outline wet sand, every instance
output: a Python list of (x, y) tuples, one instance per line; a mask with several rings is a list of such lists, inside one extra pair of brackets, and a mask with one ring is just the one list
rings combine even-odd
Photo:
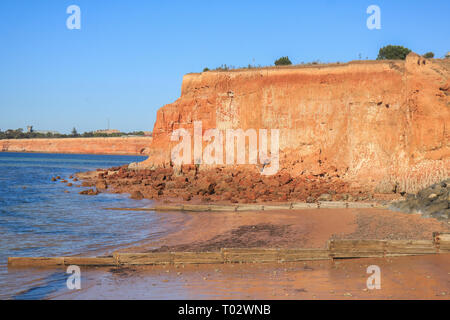
[(450, 231), (448, 223), (432, 219), (425, 219), (419, 215), (407, 214), (381, 209), (312, 209), (308, 210), (271, 211), (267, 212), (262, 211), (236, 212), (206, 212), (160, 213), (164, 214), (181, 214), (185, 216), (185, 224), (183, 228), (157, 241), (148, 241), (131, 248), (127, 248), (126, 252), (146, 252), (154, 250), (165, 251), (216, 251), (223, 247), (234, 248), (238, 247), (325, 248), (328, 240), (333, 238), (348, 239), (396, 239), (401, 240), (418, 239), (432, 239), (432, 233), (436, 231)]
[[(238, 264), (212, 265), (158, 266), (124, 268), (82, 268), (82, 289), (74, 291), (63, 289), (49, 296), (50, 299), (445, 299), (450, 300), (450, 254), (387, 258), (376, 258), (272, 264)], [(378, 265), (381, 271), (381, 289), (368, 289), (366, 283), (368, 276), (367, 269), (368, 265)]]
[[(450, 299), (450, 254), (385, 258), (348, 259), (329, 261), (314, 261), (290, 263), (155, 266), (111, 268), (82, 268), (82, 289), (78, 291), (61, 290), (47, 297), (53, 299)], [(315, 209), (311, 210), (268, 212), (225, 212), (186, 213), (185, 227), (156, 242), (147, 242), (126, 250), (138, 252), (153, 250), (211, 250), (228, 245), (235, 247), (287, 247), (320, 248), (331, 238), (412, 239), (431, 239), (433, 231), (449, 230), (447, 225), (434, 219), (425, 219), (418, 216), (378, 209)], [(378, 265), (381, 271), (381, 289), (368, 289), (366, 283), (368, 276), (367, 269), (368, 265)]]

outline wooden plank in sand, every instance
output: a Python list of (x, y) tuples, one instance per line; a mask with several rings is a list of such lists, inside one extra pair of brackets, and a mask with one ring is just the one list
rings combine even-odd
[(328, 247), (330, 251), (330, 256), (334, 258), (349, 258), (372, 257), (380, 257), (384, 256), (386, 241), (384, 240), (330, 240), (328, 243)]
[(436, 232), (434, 234), (433, 232), (434, 242), (440, 253), (441, 252), (450, 252), (450, 233)]
[(377, 206), (375, 203), (356, 202), (355, 202), (347, 202), (347, 207), (350, 208), (373, 208)]
[(318, 208), (318, 204), (316, 203), (307, 203), (299, 202), (295, 202), (293, 203), (292, 204), (291, 209), (316, 209)]
[(225, 262), (232, 263), (257, 263), (274, 262), (278, 262), (279, 258), (279, 249), (274, 249), (242, 248), (223, 248), (222, 252)]
[(347, 204), (346, 202), (336, 201), (318, 201), (318, 207), (321, 208), (347, 208)]
[(210, 211), (210, 206), (208, 205), (183, 205), (183, 209), (182, 210), (186, 211), (190, 211), (201, 212)]
[(115, 266), (117, 263), (114, 257), (64, 257), (64, 264), (67, 265), (90, 266)]
[(172, 252), (173, 259), (173, 263), (178, 264), (219, 264), (224, 263), (223, 256), (221, 252)]
[(239, 204), (236, 209), (236, 211), (260, 211), (264, 210), (264, 206), (263, 205), (253, 204)]
[(113, 253), (114, 258), (118, 265), (149, 265), (168, 264), (172, 264), (174, 260), (174, 255), (170, 252), (162, 252), (140, 253), (121, 253), (115, 252), (117, 253)]
[(292, 204), (290, 203), (286, 204), (279, 204), (267, 205), (263, 205), (263, 210), (266, 211), (283, 210), (288, 210), (292, 208)]
[(183, 209), (183, 205), (161, 205), (159, 206), (154, 207), (155, 212), (156, 211), (182, 211)]
[(176, 264), (194, 264), (209, 263), (213, 264), (224, 263), (253, 263), (276, 262), (287, 262), (313, 260), (322, 260), (334, 258), (352, 258), (375, 257), (432, 254), (443, 252), (450, 252), (450, 233), (433, 233), (433, 240), (329, 240), (327, 249), (301, 249), (257, 248), (224, 248), (219, 252), (160, 252), (138, 253), (125, 253), (117, 252), (110, 257), (8, 257), (8, 266), (34, 267), (47, 266), (79, 265), (90, 266), (141, 265)]
[(329, 253), (329, 249), (279, 249), (279, 255), (278, 257), (280, 262), (292, 262), (299, 261), (320, 260), (327, 260), (331, 259)]
[(64, 264), (64, 258), (62, 257), (9, 257), (8, 260), (8, 266), (27, 267), (52, 266), (63, 266)]
[(387, 240), (385, 246), (385, 255), (388, 256), (418, 255), (428, 254), (432, 254), (437, 253), (437, 249), (432, 240)]
[(210, 209), (211, 211), (222, 212), (232, 212), (236, 211), (237, 207), (237, 205), (210, 205)]

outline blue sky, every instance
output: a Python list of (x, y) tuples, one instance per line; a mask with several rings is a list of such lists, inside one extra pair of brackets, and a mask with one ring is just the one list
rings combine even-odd
[[(128, 131), (153, 129), (157, 109), (179, 98), (182, 78), (185, 73), (201, 71), (205, 67), (213, 68), (223, 64), (241, 66), (252, 64), (271, 65), (276, 58), (287, 55), (295, 63), (319, 60), (323, 62), (348, 61), (363, 58), (375, 59), (380, 47), (389, 44), (403, 45), (420, 54), (432, 50), (440, 58), (450, 50), (450, 1), (375, 1), (210, 1), (64, 0), (0, 0), (0, 129), (19, 128), (31, 124), (37, 129), (56, 130), (67, 134), (74, 126), (80, 132), (105, 128), (109, 118), (111, 128)], [(73, 3), (81, 8), (81, 30), (67, 30), (66, 25), (66, 8)], [(381, 8), (381, 30), (369, 30), (366, 26), (366, 8), (373, 3)]]

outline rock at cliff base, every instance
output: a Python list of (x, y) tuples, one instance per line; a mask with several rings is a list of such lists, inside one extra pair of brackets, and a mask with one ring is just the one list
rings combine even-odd
[(192, 195), (188, 193), (184, 193), (182, 197), (184, 201), (190, 201), (192, 199)]
[(107, 184), (105, 180), (99, 180), (96, 184), (96, 188), (102, 190), (108, 189), (107, 188)]
[(210, 184), (209, 184), (207, 193), (210, 195), (214, 194), (215, 192), (216, 183), (212, 183)]
[(441, 220), (449, 220), (450, 204), (450, 179), (448, 179), (432, 185), (419, 191), (417, 194), (407, 194), (405, 200), (396, 202), (391, 205), (391, 208), (408, 213), (420, 213), (425, 217), (432, 217)]
[(89, 190), (84, 190), (79, 192), (79, 194), (84, 195), (98, 195), (100, 192), (97, 190), (91, 189), (87, 189)]
[(318, 198), (317, 200), (320, 201), (332, 201), (332, 195), (330, 194), (321, 194)]
[(130, 198), (136, 200), (140, 200), (144, 199), (144, 198), (143, 194), (139, 191), (135, 191), (131, 193)]

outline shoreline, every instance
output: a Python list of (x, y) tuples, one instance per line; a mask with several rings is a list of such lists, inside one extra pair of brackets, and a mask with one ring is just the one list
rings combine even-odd
[[(86, 252), (89, 256), (98, 254), (111, 255), (115, 252), (131, 253), (211, 251), (220, 248), (291, 248), (322, 249), (330, 239), (350, 240), (354, 239), (429, 240), (435, 231), (449, 232), (450, 226), (433, 218), (424, 219), (418, 215), (373, 208), (322, 208), (313, 209), (267, 210), (250, 211), (238, 210), (229, 212), (213, 211), (158, 211), (154, 214), (166, 217), (177, 215), (175, 226), (159, 238), (149, 237), (118, 246), (111, 246)], [(307, 266), (324, 274), (321, 279), (327, 283), (333, 282), (334, 295), (321, 289), (315, 278), (304, 277), (298, 291), (294, 290), (289, 291), (289, 297), (296, 298), (332, 297), (339, 298), (370, 298), (369, 292), (351, 292), (352, 296), (347, 295), (346, 287), (334, 283), (335, 278), (328, 275), (341, 262), (325, 260), (321, 262), (306, 261), (288, 262), (281, 264), (237, 264), (205, 265), (135, 266), (81, 267), (85, 276), (89, 275), (90, 283), (77, 293), (71, 293), (60, 289), (46, 297), (50, 299), (80, 297), (87, 297), (110, 286), (114, 290), (124, 291), (131, 295), (142, 294), (137, 283), (142, 280), (156, 289), (148, 291), (147, 295), (158, 297), (158, 292), (169, 286), (175, 290), (180, 290), (179, 278), (192, 282), (199, 272), (203, 278), (211, 279), (211, 274), (221, 275), (235, 270), (261, 284), (268, 280), (261, 275), (267, 273), (280, 272), (279, 268), (301, 271)], [(156, 186), (162, 181), (156, 181), (146, 185), (134, 171), (122, 169), (121, 177), (114, 177), (121, 169), (113, 170), (98, 169), (87, 173), (74, 174), (78, 181), (64, 177), (54, 183), (73, 183), (72, 193), (93, 187), (105, 193), (128, 193)], [(373, 259), (374, 263), (389, 266), (395, 265), (395, 270), (401, 270), (413, 276), (418, 272), (440, 277), (443, 270), (435, 270), (419, 261), (447, 261), (449, 254), (444, 257), (430, 257), (426, 256), (398, 258), (389, 257)], [(163, 194), (154, 193), (153, 203), (142, 206), (185, 204), (194, 206), (205, 202), (202, 197), (195, 197), (187, 201), (179, 197), (170, 197)], [(426, 279), (416, 286), (416, 295), (421, 298), (430, 298), (438, 293), (431, 290), (438, 288), (440, 292), (446, 292), (445, 299), (450, 290), (444, 282), (438, 287), (430, 286), (430, 280)], [(345, 262), (349, 269), (343, 270), (345, 279), (351, 278), (356, 288), (361, 274), (366, 275), (365, 270), (358, 270), (363, 258)], [(386, 282), (391, 288), (377, 296), (386, 298), (390, 296), (389, 290), (394, 290), (394, 298), (408, 297), (406, 290), (397, 289)], [(257, 206), (257, 203), (231, 202), (218, 197), (216, 202), (210, 200), (209, 204), (227, 203), (233, 206)], [(166, 169), (154, 171), (167, 184), (173, 178)], [(277, 297), (288, 288), (283, 281), (272, 285)], [(275, 208), (281, 204), (278, 198), (261, 204)], [(200, 181), (207, 176), (208, 171), (201, 171), (196, 175)], [(207, 280), (201, 280), (198, 285), (201, 291), (205, 284), (215, 286)], [(233, 285), (239, 286), (240, 281), (238, 277), (231, 277)], [(356, 199), (356, 204), (367, 205), (369, 200)], [(96, 284), (99, 279), (106, 279), (106, 283)], [(76, 253), (72, 257), (81, 257), (84, 253)], [(118, 277), (124, 281), (120, 284), (115, 281)], [(325, 201), (324, 204), (332, 205), (334, 201)], [(115, 293), (110, 298), (118, 297), (121, 293)], [(257, 291), (259, 295), (264, 296), (264, 291)], [(319, 202), (307, 204), (321, 206)], [(394, 261), (406, 261), (397, 265)], [(331, 197), (341, 196), (338, 192)], [(160, 272), (164, 278), (157, 277)], [(119, 189), (114, 183), (119, 182)], [(139, 207), (139, 200), (134, 201)], [(370, 201), (376, 202), (376, 197)], [(127, 232), (134, 232), (128, 228)]]
[[(202, 292), (215, 292), (216, 298), (234, 299), (239, 298), (246, 299), (258, 297), (264, 299), (401, 299), (409, 298), (428, 299), (449, 299), (450, 289), (445, 280), (448, 276), (445, 266), (449, 263), (450, 253), (434, 255), (395, 257), (380, 257), (272, 263), (178, 264), (166, 265), (81, 266), (84, 282), (82, 290), (72, 291), (62, 288), (48, 294), (45, 299), (89, 299), (96, 298), (111, 299), (135, 297), (157, 299), (184, 298), (184, 290), (188, 290), (190, 299), (201, 297)], [(245, 229), (243, 235), (250, 231), (246, 238), (258, 242), (264, 232), (270, 234), (270, 223), (277, 226), (274, 237), (279, 230), (304, 225), (300, 233), (290, 239), (294, 245), (319, 249), (329, 234), (341, 231), (334, 239), (358, 238), (362, 234), (373, 237), (365, 232), (370, 229), (376, 233), (380, 228), (379, 222), (384, 220), (384, 226), (405, 225), (385, 218), (394, 216), (411, 226), (421, 222), (428, 226), (428, 230), (434, 230), (438, 221), (434, 219), (424, 219), (417, 216), (380, 209), (343, 209), (314, 209), (287, 213), (282, 211), (276, 213), (252, 212), (204, 212), (200, 214), (189, 212), (181, 214), (187, 217), (179, 229), (166, 235), (159, 240), (146, 239), (121, 247), (105, 248), (104, 252), (154, 252), (155, 247), (163, 248), (162, 253), (169, 249), (180, 248), (188, 243), (190, 250), (211, 244), (211, 239), (216, 239), (228, 234), (234, 236), (233, 231)], [(382, 267), (383, 277), (382, 290), (367, 290), (366, 285), (367, 274), (366, 269), (370, 264)], [(42, 273), (58, 270), (65, 274), (65, 266), (39, 267)], [(359, 214), (382, 218), (374, 222), (358, 221)], [(407, 238), (411, 231), (424, 230), (419, 226), (395, 237)], [(253, 232), (251, 226), (264, 226), (264, 221), (269, 228), (264, 227)], [(228, 284), (225, 288), (219, 285), (226, 280)], [(179, 214), (174, 212), (163, 212), (164, 215)], [(417, 235), (411, 238), (420, 238), (424, 236)], [(385, 238), (382, 233), (377, 235), (381, 238)], [(410, 279), (415, 279), (413, 285)]]
[(65, 152), (45, 151), (4, 151), (0, 150), (0, 153), (6, 153), (4, 154), (13, 153), (36, 154), (48, 154), (79, 155), (95, 155), (116, 156), (138, 156), (147, 157), (147, 155), (140, 154), (134, 153), (106, 153), (98, 152), (94, 153), (90, 152), (90, 153), (69, 152)]
[[(159, 239), (145, 239), (122, 246), (112, 246), (101, 251), (108, 256), (114, 252), (137, 252), (200, 251), (219, 250), (224, 247), (233, 248), (294, 248), (316, 249), (324, 248), (328, 240), (336, 239), (419, 240), (430, 238), (433, 232), (450, 232), (450, 227), (447, 223), (433, 219), (423, 219), (418, 215), (402, 213), (382, 208), (370, 207), (375, 203), (355, 202), (356, 207), (335, 207), (336, 202), (322, 202), (325, 206), (330, 204), (334, 205), (330, 207), (320, 207), (321, 203), (302, 203), (306, 206), (298, 209), (275, 202), (260, 204), (230, 204), (235, 210), (202, 210), (206, 207), (213, 206), (226, 209), (226, 205), (214, 203), (207, 205), (193, 204), (189, 201), (170, 199), (179, 203), (191, 203), (183, 205), (166, 204), (168, 199), (160, 198), (153, 200), (147, 207), (117, 208), (102, 208), (124, 211), (154, 211), (160, 215), (179, 215), (182, 223), (175, 229), (171, 230)], [(79, 186), (85, 188), (98, 184), (97, 180), (93, 181), (86, 178), (86, 173), (74, 174)], [(122, 194), (127, 192), (106, 186), (101, 192)], [(90, 171), (87, 176), (100, 175), (105, 171)], [(185, 207), (191, 206), (192, 210), (178, 210)], [(166, 210), (155, 210), (159, 205)], [(91, 254), (99, 251), (93, 250)], [(135, 200), (136, 204), (141, 200)], [(268, 207), (265, 211), (264, 206)]]
[(77, 137), (75, 138), (45, 138), (23, 139), (4, 139), (0, 140), (0, 152), (46, 153), (75, 154), (110, 155), (130, 155), (147, 156), (148, 151), (153, 140), (153, 137), (88, 137)]
[[(438, 255), (429, 255), (398, 257), (381, 257), (272, 263), (179, 264), (165, 265), (81, 266), (84, 282), (82, 289), (76, 292), (61, 288), (50, 293), (45, 299), (67, 299), (92, 298), (102, 294), (104, 299), (116, 299), (120, 297), (148, 297), (153, 299), (178, 298), (184, 296), (179, 291), (185, 288), (197, 292), (205, 290), (227, 298), (251, 298), (256, 294), (263, 299), (365, 299), (378, 298), (401, 299), (408, 297), (449, 299), (450, 289), (443, 279), (448, 277), (446, 267), (450, 254), (442, 253)], [(320, 250), (326, 239), (351, 239), (363, 235), (373, 237), (367, 230), (380, 231), (379, 221), (384, 221), (384, 227), (405, 224), (383, 219), (392, 216), (408, 222), (410, 227), (418, 222), (424, 223), (413, 230), (407, 230), (402, 234), (394, 233), (394, 238), (422, 238), (421, 234), (409, 237), (411, 231), (436, 230), (436, 219), (423, 219), (417, 216), (388, 211), (382, 209), (343, 209), (314, 209), (287, 213), (281, 211), (274, 214), (266, 212), (204, 212), (200, 214), (184, 212), (184, 223), (158, 240), (146, 239), (119, 247), (104, 248), (104, 254), (115, 252), (156, 252), (163, 253), (170, 249), (181, 249), (189, 251), (216, 243), (222, 244), (232, 238), (239, 241), (250, 240), (260, 248), (262, 239), (273, 241), (282, 240), (277, 247), (284, 248), (283, 239), (287, 234), (291, 243), (298, 247), (307, 247)], [(383, 290), (366, 291), (365, 286), (367, 277), (366, 266), (375, 264), (383, 268)], [(271, 290), (247, 290), (243, 283), (248, 281)], [(65, 271), (64, 266), (39, 267), (42, 273), (57, 270)], [(360, 215), (380, 217), (377, 221), (357, 221)], [(219, 289), (224, 276), (232, 288)], [(285, 232), (289, 229), (298, 229), (297, 233)], [(180, 214), (173, 212), (163, 212), (164, 215)], [(408, 282), (411, 278), (415, 279), (414, 286)], [(398, 286), (399, 280), (403, 283), (410, 286)], [(382, 232), (378, 237), (385, 239)], [(72, 262), (76, 264), (77, 254)], [(236, 230), (244, 231), (239, 235)], [(432, 236), (427, 231), (427, 238)], [(139, 283), (145, 283), (144, 288)]]
[[(181, 197), (169, 189), (166, 194), (167, 186), (178, 180), (183, 181), (194, 177), (206, 186), (217, 185), (227, 174), (215, 176), (216, 180), (210, 177), (210, 170), (198, 171), (189, 168), (184, 172), (175, 174), (168, 168), (138, 171), (129, 170), (124, 166), (75, 174), (86, 187), (95, 187), (96, 192), (119, 193), (130, 193), (130, 198), (135, 200), (148, 199), (153, 200), (153, 206), (136, 208), (103, 208), (113, 210), (155, 211), (164, 214), (181, 214), (189, 218), (179, 231), (168, 235), (159, 241), (143, 241), (140, 245), (127, 248), (127, 252), (180, 251), (198, 251), (219, 250), (223, 248), (286, 248), (293, 247), (309, 249), (322, 248), (330, 239), (407, 240), (416, 240), (429, 239), (433, 232), (450, 232), (449, 222), (433, 218), (423, 219), (420, 214), (404, 213), (387, 209), (392, 200), (405, 199), (396, 194), (373, 196), (368, 199), (355, 198), (353, 202), (346, 200), (342, 201), (336, 200), (342, 194), (336, 193), (326, 201), (318, 200), (322, 195), (310, 202), (304, 199), (284, 201), (274, 198), (263, 201), (256, 199), (252, 201), (230, 201), (229, 197), (212, 197), (216, 192), (205, 192), (206, 197), (199, 197), (192, 185), (184, 185), (184, 192), (188, 193), (189, 197)], [(292, 181), (291, 177), (283, 178), (287, 181)]]

